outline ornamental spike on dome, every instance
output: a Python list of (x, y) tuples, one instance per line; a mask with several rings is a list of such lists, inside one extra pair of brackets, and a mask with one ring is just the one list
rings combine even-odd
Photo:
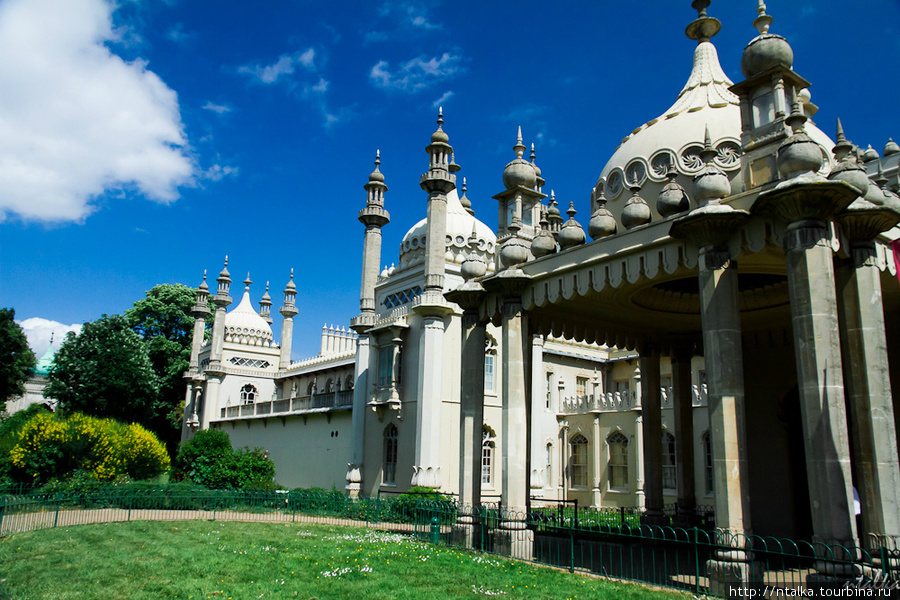
[(803, 132), (807, 118), (802, 109), (802, 105), (800, 97), (795, 94), (792, 103), (790, 115), (785, 119), (785, 123), (790, 127), (795, 135)]
[(805, 173), (817, 173), (822, 167), (824, 158), (820, 146), (814, 142), (803, 129), (808, 117), (802, 112), (799, 96), (794, 95), (791, 114), (784, 121), (791, 127), (793, 134), (781, 143), (778, 149), (776, 163), (780, 175), (785, 179), (789, 179)]
[(379, 167), (381, 163), (380, 158), (380, 149), (377, 149), (374, 164), (375, 164), (375, 168), (369, 176), (369, 183), (384, 183), (384, 175), (380, 171)]
[(519, 126), (517, 132), (517, 140), (513, 148), (516, 154), (516, 158), (506, 165), (503, 174), (503, 183), (507, 190), (521, 186), (530, 189), (534, 189), (537, 182), (537, 176), (534, 165), (523, 158), (526, 148), (523, 143), (521, 126)]
[(439, 112), (437, 122), (438, 127), (436, 131), (432, 134), (431, 139), (432, 143), (448, 143), (449, 139), (448, 135), (442, 130), (442, 125), (444, 122), (442, 111), (442, 107), (439, 107)]
[(467, 197), (467, 181), (464, 176), (462, 186), (462, 195), (459, 199), (460, 203), (466, 211), (470, 215), (474, 216), (474, 212), (471, 201)]
[(253, 282), (250, 278), (250, 273), (248, 270), (247, 276), (243, 282), (245, 285), (245, 292), (249, 292), (250, 286)]
[(837, 118), (836, 139), (836, 143), (833, 149), (833, 152), (836, 160), (840, 161), (850, 155), (853, 149), (853, 144), (846, 139), (840, 118)]
[(517, 135), (517, 143), (513, 148), (516, 153), (517, 157), (521, 159), (523, 155), (526, 148), (523, 143), (523, 138), (522, 133), (521, 126), (518, 126)]
[(204, 291), (208, 290), (207, 279), (207, 271), (208, 270), (204, 269), (202, 281), (198, 288), (203, 291)]
[(753, 22), (759, 35), (748, 43), (743, 52), (741, 63), (742, 71), (745, 77), (751, 78), (777, 66), (791, 70), (793, 60), (793, 51), (786, 39), (779, 35), (769, 33), (769, 29), (773, 19), (770, 15), (766, 14), (766, 6), (764, 0), (759, 0), (757, 10), (757, 16)]
[(473, 221), (473, 228), (468, 240), (469, 251), (466, 256), (461, 265), (461, 274), (465, 281), (468, 281), (475, 278), (483, 276), (487, 271), (487, 263), (483, 256), (477, 251), (479, 242), (477, 228), (477, 224)]
[(230, 274), (227, 269), (228, 257), (226, 254), (223, 268), (217, 279), (218, 285), (218, 296), (227, 296), (229, 292), (231, 283)]
[[(706, 164), (711, 164), (718, 154), (711, 144), (711, 138), (708, 125), (705, 127), (704, 140), (704, 146), (700, 153), (701, 160)], [(670, 169), (671, 167), (671, 161), (670, 163)]]
[(450, 157), (450, 161), (448, 167), (449, 173), (455, 173), (461, 170), (461, 166), (455, 162), (455, 154), (451, 151)]
[(766, 14), (766, 5), (764, 0), (758, 0), (758, 5), (757, 10), (758, 16), (754, 19), (753, 24), (761, 35), (768, 33), (770, 25), (774, 21), (771, 16)]
[(886, 157), (895, 154), (900, 153), (900, 145), (893, 141), (890, 137), (883, 150), (882, 155)]

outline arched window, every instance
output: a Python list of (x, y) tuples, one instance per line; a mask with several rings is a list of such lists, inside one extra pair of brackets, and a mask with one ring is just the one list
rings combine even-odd
[(570, 440), (571, 455), (570, 460), (571, 487), (586, 487), (588, 484), (588, 441), (582, 434), (578, 434)]
[(702, 434), (701, 439), (704, 458), (704, 468), (705, 490), (706, 494), (713, 494), (714, 490), (714, 474), (712, 449), (710, 436), (710, 432), (707, 431)]
[(662, 476), (663, 488), (667, 490), (675, 490), (677, 483), (676, 450), (675, 437), (667, 431), (662, 431)]
[(493, 485), (493, 473), (494, 459), (495, 439), (494, 432), (489, 426), (483, 426), (481, 461), (481, 483), (485, 485)]
[(493, 393), (495, 391), (496, 373), (496, 368), (497, 348), (496, 341), (488, 334), (485, 341), (484, 384), (484, 388), (485, 392)]
[(251, 404), (255, 401), (258, 394), (257, 388), (252, 385), (248, 383), (241, 388), (240, 392), (240, 396), (242, 404)]
[(548, 487), (552, 486), (553, 482), (552, 475), (553, 449), (553, 446), (550, 442), (546, 445), (545, 464), (546, 462), (545, 469), (546, 469), (545, 476), (545, 485)]
[(347, 375), (346, 377), (344, 389), (348, 390), (352, 390), (354, 388), (354, 384), (353, 375)]
[(308, 385), (307, 388), (307, 395), (310, 396), (314, 394), (315, 394), (316, 390), (315, 385), (315, 380), (311, 380)]
[(325, 385), (325, 393), (333, 393), (334, 391), (334, 381), (332, 378), (328, 378)]
[(398, 432), (397, 428), (393, 423), (384, 429), (384, 436), (383, 445), (384, 449), (383, 468), (383, 484), (390, 485), (395, 485), (398, 450)]
[(628, 489), (628, 439), (622, 432), (616, 431), (607, 438), (609, 453), (609, 487), (612, 489)]

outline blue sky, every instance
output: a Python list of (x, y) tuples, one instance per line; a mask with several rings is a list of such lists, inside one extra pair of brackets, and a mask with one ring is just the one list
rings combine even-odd
[[(13, 307), (42, 353), (53, 322), (70, 326), (125, 310), (156, 283), (183, 283), (196, 287), (205, 268), (214, 279), (228, 253), (236, 302), (247, 270), (253, 279), (252, 298), (257, 302), (268, 279), (276, 309), (291, 268), (295, 268), (300, 314), (294, 323), (294, 359), (316, 354), (323, 323), (345, 326), (358, 311), (362, 228), (356, 219), (376, 149), (380, 149), (392, 222), (384, 229), (383, 265), (396, 261), (401, 236), (425, 214), (426, 198), (417, 181), (428, 165), (425, 151), (439, 105), (477, 216), (494, 228), (503, 167), (513, 156), (516, 127), (521, 124), (526, 143), (535, 142), (542, 174), (562, 205), (574, 200), (580, 222), (587, 223), (590, 191), (606, 161), (623, 137), (670, 106), (689, 75), (694, 44), (683, 31), (696, 14), (688, 1), (602, 2), (244, 2), (216, 0), (120, 1), (117, 7), (101, 0), (0, 0), (0, 244), (0, 306)], [(900, 139), (900, 1), (872, 0), (857, 4), (827, 0), (769, 0), (773, 32), (786, 36), (795, 51), (794, 70), (812, 82), (812, 100), (821, 108), (814, 120), (831, 136), (839, 116), (851, 141), (881, 150), (889, 136)], [(714, 1), (708, 11), (724, 24), (714, 39), (724, 71), (737, 83), (742, 49), (755, 35), (756, 0)]]

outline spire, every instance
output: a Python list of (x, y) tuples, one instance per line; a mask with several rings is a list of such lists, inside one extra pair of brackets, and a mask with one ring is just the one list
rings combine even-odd
[(705, 128), (704, 141), (704, 146), (700, 153), (701, 160), (706, 164), (710, 164), (718, 154), (716, 150), (712, 146), (708, 124)]
[(461, 204), (467, 213), (474, 216), (474, 212), (471, 201), (467, 197), (467, 182), (464, 176), (462, 187), (462, 195), (459, 199)]
[(521, 126), (518, 126), (517, 135), (517, 143), (513, 148), (516, 153), (518, 159), (522, 159), (524, 152), (526, 148), (523, 143), (523, 140)]
[(757, 29), (760, 35), (768, 33), (770, 25), (774, 21), (771, 16), (766, 14), (766, 6), (764, 0), (758, 0), (758, 5), (757, 10), (758, 16), (754, 19), (753, 24)]
[(838, 162), (849, 156), (853, 149), (853, 144), (846, 139), (840, 118), (837, 119), (836, 138), (836, 143), (833, 149), (834, 156)]
[(249, 292), (250, 286), (253, 282), (250, 278), (250, 272), (248, 271), (246, 279), (242, 282), (245, 284), (245, 292)]

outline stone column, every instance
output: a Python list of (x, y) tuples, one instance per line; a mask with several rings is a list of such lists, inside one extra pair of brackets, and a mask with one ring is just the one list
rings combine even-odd
[(694, 526), (696, 514), (695, 477), (694, 468), (694, 440), (691, 374), (691, 353), (686, 349), (680, 348), (675, 350), (672, 360), (674, 406), (674, 424), (676, 435), (676, 469), (677, 503), (676, 524), (685, 527)]
[(426, 314), (418, 348), (419, 363), (417, 405), (417, 425), (416, 452), (412, 485), (437, 488), (442, 486), (440, 453), (442, 449), (441, 443), (443, 388), (443, 376), (444, 320), (440, 315)]
[[(530, 471), (529, 484), (531, 491), (535, 496), (542, 495), (546, 479), (543, 441), (544, 437), (544, 432), (540, 426), (546, 419), (533, 417), (529, 443), (531, 467)], [(543, 350), (544, 338), (540, 335), (532, 335), (530, 347), (531, 357), (531, 380), (530, 409), (532, 415), (541, 415), (546, 412), (544, 395)]]
[(761, 577), (761, 564), (750, 562), (750, 555), (745, 551), (746, 537), (751, 530), (746, 428), (744, 412), (744, 381), (739, 301), (738, 269), (728, 250), (727, 242), (746, 220), (748, 213), (725, 206), (712, 205), (696, 209), (686, 216), (676, 220), (670, 232), (673, 237), (688, 238), (700, 248), (698, 261), (702, 332), (708, 391), (708, 403), (715, 497), (715, 515), (719, 544), (735, 547), (734, 551), (719, 551), (707, 564), (711, 591), (717, 595), (727, 595), (732, 586), (745, 586)]
[(365, 432), (365, 415), (367, 398), (370, 352), (370, 338), (368, 334), (362, 332), (357, 341), (357, 349), (354, 368), (354, 382), (351, 419), (351, 442), (352, 446), (351, 457), (346, 478), (347, 484), (345, 488), (349, 495), (354, 498), (359, 496), (362, 491)]
[(634, 435), (634, 464), (636, 465), (635, 488), (635, 508), (642, 510), (646, 507), (645, 494), (643, 447), (644, 429), (642, 412), (639, 409), (636, 413)]
[[(851, 547), (857, 546), (857, 535), (854, 515), (849, 443), (843, 379), (830, 227), (825, 220), (847, 206), (858, 194), (854, 188), (844, 182), (812, 181), (798, 177), (758, 196), (753, 208), (755, 212), (774, 215), (787, 225), (783, 240), (785, 255), (810, 497), (814, 542)], [(832, 554), (820, 545), (824, 560), (816, 562), (817, 577), (853, 577), (855, 572), (825, 561)]]
[(529, 426), (526, 401), (528, 393), (526, 342), (527, 336), (527, 318), (522, 309), (521, 294), (528, 280), (527, 276), (518, 269), (508, 269), (485, 281), (485, 285), (499, 291), (502, 295), (501, 334), (502, 361), (501, 374), (502, 416), (502, 478), (501, 503), (503, 511), (500, 527), (495, 533), (495, 551), (523, 560), (531, 560), (533, 549), (533, 533), (526, 528), (528, 496), (528, 430)]
[(891, 386), (889, 377), (880, 274), (876, 261), (875, 237), (900, 221), (900, 214), (887, 207), (879, 207), (860, 198), (837, 217), (843, 231), (851, 239), (850, 257), (838, 262), (837, 274), (845, 380), (849, 409), (854, 460), (853, 467), (860, 498), (862, 529), (860, 539), (865, 547), (877, 547), (880, 534), (900, 534), (900, 468), (896, 451), (897, 444)]
[(481, 456), (484, 415), (484, 364), (486, 333), (486, 324), (479, 316), (479, 306), (485, 292), (479, 283), (467, 282), (457, 289), (446, 294), (447, 298), (463, 307), (461, 335), (459, 480), (459, 500), (458, 519), (452, 530), (453, 541), (467, 548), (474, 548), (482, 537), (475, 535), (476, 519), (481, 502)]
[(643, 350), (640, 361), (642, 391), (643, 451), (645, 507), (644, 520), (649, 524), (661, 524), (663, 514), (661, 399), (660, 355), (658, 349), (650, 347)]
[(592, 507), (597, 508), (601, 507), (602, 503), (601, 485), (602, 465), (602, 455), (603, 441), (601, 438), (600, 415), (600, 411), (594, 411), (593, 416), (593, 422), (592, 465)]

